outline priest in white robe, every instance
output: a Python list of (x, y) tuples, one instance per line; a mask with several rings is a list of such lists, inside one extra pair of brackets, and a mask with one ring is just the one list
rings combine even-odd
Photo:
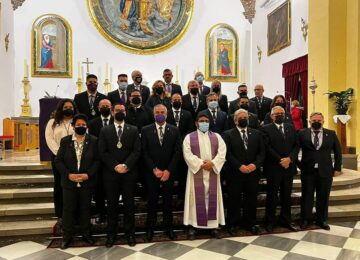
[(225, 225), (224, 209), (223, 202), (220, 179), (220, 172), (225, 161), (226, 153), (226, 146), (220, 135), (209, 131), (209, 120), (211, 120), (206, 113), (199, 113), (196, 122), (197, 130), (187, 135), (184, 140), (183, 145), (183, 155), (188, 167), (184, 207), (184, 225), (190, 225), (188, 235), (188, 239), (192, 240), (195, 239), (196, 230), (193, 228), (204, 229), (210, 229), (213, 237), (219, 238), (219, 234), (217, 229), (219, 225)]

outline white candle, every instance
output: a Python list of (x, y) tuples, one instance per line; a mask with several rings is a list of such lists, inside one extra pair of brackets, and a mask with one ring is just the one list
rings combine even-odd
[(176, 67), (176, 80), (178, 83), (179, 79), (179, 73), (178, 75), (179, 70), (179, 66), (177, 64)]
[(105, 75), (105, 79), (108, 79), (108, 63), (106, 63), (106, 70)]
[(113, 70), (111, 66), (110, 68), (110, 84), (112, 84), (113, 72)]
[(81, 75), (82, 83), (84, 80), (84, 69), (82, 65), (81, 67)]
[(79, 61), (77, 65), (78, 65), (78, 78), (82, 77), (81, 76), (80, 63)]
[(28, 68), (27, 61), (25, 58), (24, 63), (24, 77), (28, 77)]

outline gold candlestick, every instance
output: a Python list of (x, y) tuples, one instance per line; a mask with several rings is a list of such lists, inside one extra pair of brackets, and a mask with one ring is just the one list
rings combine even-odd
[(79, 76), (76, 83), (77, 87), (77, 92), (80, 93), (84, 90), (82, 90), (83, 82), (82, 80)]
[[(21, 117), (31, 117), (31, 108), (29, 102), (29, 91), (30, 81), (29, 81), (27, 76), (25, 76), (22, 82), (23, 84), (24, 92), (24, 96), (23, 103), (21, 106)], [(27, 70), (26, 68), (25, 73)], [(26, 72), (25, 75), (27, 75)]]
[(104, 90), (106, 94), (111, 91), (111, 84), (109, 80), (109, 79), (106, 78), (103, 84), (104, 86)]
[(180, 66), (176, 65), (176, 79), (175, 83), (178, 84), (179, 84), (179, 67)]

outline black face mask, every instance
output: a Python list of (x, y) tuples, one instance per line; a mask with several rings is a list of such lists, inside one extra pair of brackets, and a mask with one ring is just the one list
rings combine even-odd
[(115, 117), (116, 120), (121, 122), (122, 121), (124, 120), (126, 115), (125, 114), (124, 112), (117, 112), (114, 117)]
[(105, 117), (108, 117), (110, 114), (110, 108), (106, 107), (102, 107), (101, 109), (100, 107), (100, 114)]
[(282, 124), (284, 121), (285, 117), (283, 115), (279, 115), (275, 117), (275, 123), (280, 124)]
[(63, 115), (67, 117), (74, 115), (74, 110), (72, 109), (66, 109), (62, 111)]
[(249, 109), (249, 105), (247, 104), (242, 104), (241, 103), (240, 108), (247, 110)]
[(87, 128), (82, 126), (78, 126), (80, 127), (75, 127), (75, 133), (79, 135), (84, 135), (86, 132)]
[(138, 96), (132, 98), (132, 103), (137, 106), (137, 105), (141, 104), (141, 100), (140, 97), (136, 97)]
[(158, 95), (164, 94), (162, 93), (164, 92), (162, 87), (158, 88), (156, 88), (155, 91)]
[(315, 130), (319, 130), (322, 126), (323, 125), (319, 122), (313, 122), (311, 125), (311, 127)]
[(173, 108), (178, 109), (180, 109), (182, 104), (180, 101), (176, 101), (172, 103)]
[(238, 124), (239, 127), (243, 128), (247, 127), (248, 123), (248, 120), (246, 119), (239, 119)]
[(136, 83), (141, 84), (142, 80), (142, 78), (143, 77), (139, 76), (135, 78)]
[(87, 85), (87, 89), (91, 92), (95, 92), (97, 89), (97, 85), (98, 87), (97, 83), (91, 83)]
[(220, 87), (213, 87), (212, 91), (213, 89), (213, 92), (218, 93), (220, 92)]
[(283, 107), (285, 110), (285, 104), (283, 103), (276, 103), (273, 105)]
[(199, 93), (199, 89), (197, 88), (191, 88), (190, 93), (193, 95), (197, 95)]
[(246, 97), (247, 96), (247, 92), (240, 92), (239, 95), (241, 97)]

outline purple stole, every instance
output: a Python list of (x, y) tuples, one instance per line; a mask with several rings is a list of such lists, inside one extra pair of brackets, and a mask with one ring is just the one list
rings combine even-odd
[[(217, 214), (217, 177), (215, 173), (212, 168), (210, 172), (209, 191), (209, 199), (208, 212), (206, 212), (205, 191), (205, 187), (203, 181), (203, 173), (201, 169), (194, 175), (195, 200), (196, 208), (197, 222), (198, 226), (207, 226), (208, 220), (216, 220)], [(193, 154), (200, 158), (200, 150), (198, 133), (199, 132), (195, 131), (190, 134), (190, 142), (191, 150)], [(215, 133), (207, 132), (211, 143), (212, 160), (217, 154), (219, 143)]]

